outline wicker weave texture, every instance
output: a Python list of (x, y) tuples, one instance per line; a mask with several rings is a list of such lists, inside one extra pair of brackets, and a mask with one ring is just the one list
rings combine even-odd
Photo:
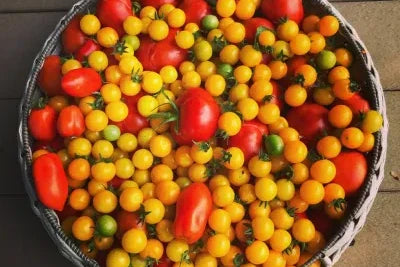
[[(382, 87), (380, 83), (379, 75), (373, 64), (372, 58), (354, 29), (332, 5), (326, 0), (303, 0), (307, 13), (326, 14), (331, 14), (337, 17), (341, 22), (340, 33), (341, 37), (348, 45), (355, 55), (356, 61), (356, 71), (365, 84), (363, 90), (372, 107), (380, 111), (384, 119), (384, 127), (376, 137), (376, 144), (368, 159), (369, 171), (367, 179), (358, 198), (357, 203), (343, 222), (339, 230), (328, 242), (326, 247), (312, 257), (304, 266), (309, 266), (316, 260), (321, 260), (324, 266), (331, 266), (338, 261), (341, 255), (351, 243), (358, 232), (362, 229), (377, 193), (383, 179), (387, 145), (388, 122), (386, 114), (386, 106)], [(46, 56), (59, 53), (60, 49), (59, 39), (62, 32), (71, 19), (77, 14), (94, 7), (96, 0), (82, 0), (76, 4), (70, 10), (60, 21), (45, 43), (42, 49), (35, 59), (27, 81), (24, 95), (21, 101), (19, 112), (18, 142), (19, 158), (24, 184), (30, 200), (33, 211), (39, 218), (63, 256), (69, 259), (75, 266), (86, 267), (99, 267), (98, 263), (88, 258), (83, 254), (72, 240), (63, 233), (57, 216), (54, 211), (46, 208), (38, 201), (33, 184), (31, 172), (32, 152), (30, 146), (32, 141), (28, 133), (27, 121), (32, 103), (41, 94), (36, 84), (38, 74)]]

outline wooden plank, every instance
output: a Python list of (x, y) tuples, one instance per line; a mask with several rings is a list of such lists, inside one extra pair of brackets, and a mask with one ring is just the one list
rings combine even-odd
[[(0, 98), (20, 98), (24, 89), (28, 74), (31, 68), (33, 60), (41, 48), (48, 35), (52, 32), (56, 25), (65, 12), (53, 12), (44, 14), (35, 13), (7, 14), (0, 14), (0, 25), (2, 25), (0, 32), (0, 41), (2, 44), (2, 53), (0, 53), (0, 70), (2, 74), (0, 77), (0, 84), (2, 84), (2, 90), (0, 90)], [(2, 3), (7, 1), (0, 1)]]
[(399, 266), (400, 258), (400, 254), (398, 249), (400, 245), (400, 240), (397, 235), (399, 227), (400, 214), (396, 208), (400, 198), (400, 193), (393, 194), (387, 193), (379, 193), (377, 197), (363, 229), (355, 238), (356, 241), (354, 246), (347, 249), (340, 260), (334, 267), (363, 266), (377, 267), (380, 266)]
[[(3, 175), (4, 179), (0, 179), (0, 194), (26, 194), (20, 178), (21, 176), (19, 166), (17, 161), (15, 160), (17, 156), (16, 147), (16, 138), (15, 134), (17, 127), (18, 116), (17, 111), (19, 100), (15, 99), (7, 100), (0, 100), (0, 125), (7, 125), (7, 128), (0, 132), (0, 162), (8, 168), (3, 170)], [(400, 171), (398, 163), (398, 151), (400, 151), (400, 145), (398, 141), (398, 134), (400, 130), (397, 124), (393, 123), (390, 126), (387, 159), (385, 171), (385, 178), (381, 187), (381, 190), (387, 191), (398, 190), (400, 191), (400, 182), (394, 179), (390, 175), (390, 171)], [(387, 109), (390, 122), (400, 121), (400, 106), (397, 104), (400, 103), (400, 91), (386, 91), (385, 94), (387, 102)]]
[(371, 54), (375, 64), (380, 74), (382, 84), (385, 89), (391, 89), (400, 88), (400, 80), (398, 77), (398, 71), (400, 68), (400, 34), (398, 30), (400, 26), (400, 1), (377, 1), (374, 2), (340, 3), (333, 3), (348, 21), (357, 31), (360, 37), (366, 45), (368, 50)]
[(13, 266), (17, 267), (28, 266), (55, 267), (53, 266), (64, 267), (71, 267), (72, 265), (68, 260), (61, 256), (56, 247), (41, 224), (40, 220), (34, 215), (29, 205), (28, 198), (0, 198), (0, 209), (2, 216), (0, 224), (1, 229), (0, 234), (0, 246), (2, 258), (1, 266)]

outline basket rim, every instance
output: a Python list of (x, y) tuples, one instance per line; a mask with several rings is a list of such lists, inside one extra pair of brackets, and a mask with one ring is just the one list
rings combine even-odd
[[(24, 92), (19, 107), (19, 115), (17, 139), (18, 143), (18, 159), (20, 164), (24, 186), (30, 200), (32, 209), (41, 221), (44, 227), (62, 254), (77, 266), (99, 266), (97, 262), (88, 258), (84, 255), (70, 238), (66, 237), (61, 229), (58, 218), (54, 211), (45, 207), (38, 201), (34, 187), (30, 170), (32, 158), (29, 135), (27, 124), (27, 119), (29, 114), (31, 102), (36, 86), (36, 79), (45, 57), (53, 53), (57, 40), (69, 21), (78, 13), (84, 10), (88, 6), (98, 1), (96, 0), (81, 0), (72, 6), (70, 10), (62, 17), (53, 31), (45, 42), (40, 51), (35, 58), (25, 86)], [(384, 118), (384, 126), (377, 136), (375, 146), (371, 154), (372, 161), (368, 163), (368, 173), (360, 194), (358, 195), (356, 204), (343, 222), (338, 230), (322, 250), (318, 252), (306, 263), (302, 266), (309, 266), (314, 260), (322, 260), (329, 255), (326, 254), (329, 249), (333, 247), (338, 240), (342, 238), (349, 225), (358, 219), (357, 216), (362, 208), (369, 204), (365, 201), (370, 192), (373, 178), (379, 170), (383, 170), (386, 156), (388, 124), (386, 112), (386, 106), (382, 86), (379, 79), (379, 75), (364, 44), (354, 29), (333, 5), (326, 0), (312, 0), (311, 3), (322, 5), (324, 10), (338, 18), (340, 22), (340, 28), (349, 37), (345, 40), (350, 42), (352, 47), (356, 48), (357, 56), (360, 60), (361, 67), (368, 72), (368, 87), (374, 95), (374, 103), (371, 103), (373, 107), (381, 112)], [(360, 49), (366, 52), (364, 54), (360, 53)], [(372, 202), (376, 195), (369, 200)], [(384, 177), (379, 177), (380, 182)], [(374, 75), (374, 79), (370, 78)]]

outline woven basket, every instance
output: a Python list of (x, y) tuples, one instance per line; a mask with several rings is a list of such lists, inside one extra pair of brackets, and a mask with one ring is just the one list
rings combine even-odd
[[(340, 226), (336, 234), (329, 240), (324, 248), (313, 256), (304, 266), (310, 266), (315, 260), (320, 260), (324, 266), (331, 266), (338, 261), (342, 253), (352, 242), (355, 236), (362, 228), (378, 191), (379, 186), (383, 179), (387, 145), (388, 121), (386, 115), (386, 109), (384, 96), (378, 73), (374, 66), (370, 55), (354, 29), (327, 0), (308, 0), (304, 2), (306, 13), (312, 13), (321, 15), (332, 14), (340, 20), (340, 31), (335, 41), (347, 46), (353, 53), (355, 60), (351, 70), (352, 76), (363, 85), (363, 93), (373, 108), (377, 110), (384, 116), (384, 128), (375, 136), (376, 140), (375, 147), (368, 157), (368, 175), (355, 204)], [(76, 15), (94, 7), (96, 0), (82, 0), (73, 6), (69, 12), (63, 17), (45, 42), (44, 46), (35, 59), (27, 81), (24, 94), (19, 107), (18, 146), (20, 164), (24, 185), (29, 197), (33, 211), (40, 219), (44, 227), (57, 246), (60, 252), (76, 266), (99, 267), (98, 263), (84, 255), (70, 238), (65, 235), (60, 226), (59, 220), (54, 211), (45, 207), (38, 201), (35, 191), (31, 172), (32, 154), (31, 147), (32, 141), (28, 131), (27, 120), (32, 103), (37, 100), (41, 93), (36, 83), (37, 77), (46, 56), (60, 53), (60, 35), (72, 18)]]

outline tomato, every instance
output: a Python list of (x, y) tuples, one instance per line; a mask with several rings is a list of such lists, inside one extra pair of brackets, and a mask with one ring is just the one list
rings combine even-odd
[(162, 6), (167, 4), (171, 4), (175, 6), (177, 2), (177, 0), (142, 0), (139, 2), (143, 5), (141, 6), (152, 6), (157, 9), (158, 9)]
[(96, 226), (96, 230), (99, 234), (100, 236), (105, 237), (111, 237), (116, 233), (117, 229), (117, 223), (113, 217), (109, 215), (103, 215), (97, 219)]
[(57, 115), (55, 110), (51, 106), (44, 104), (43, 100), (39, 100), (39, 104), (37, 108), (32, 109), (28, 119), (29, 130), (34, 139), (40, 141), (52, 141), (56, 136), (56, 127)]
[(206, 0), (183, 0), (179, 6), (179, 8), (183, 10), (186, 15), (186, 23), (195, 23), (199, 25), (200, 25), (201, 21), (202, 18), (207, 15), (211, 13), (211, 9)]
[(341, 143), (342, 143), (344, 147), (351, 149), (355, 149), (359, 147), (363, 144), (364, 140), (364, 135), (362, 131), (358, 128), (354, 127), (350, 127), (345, 129), (344, 129), (340, 137)]
[(265, 16), (269, 19), (275, 23), (277, 23), (281, 18), (285, 17), (294, 21), (298, 24), (302, 21), (304, 14), (303, 5), (301, 0), (263, 0), (261, 6), (262, 11)]
[[(250, 45), (246, 45), (240, 50), (239, 54), (239, 58), (240, 60), (245, 66), (250, 67), (254, 67), (262, 62), (262, 53), (254, 48), (254, 47)], [(228, 30), (230, 26), (228, 26)]]
[(321, 208), (315, 209), (309, 209), (307, 213), (308, 218), (311, 220), (315, 227), (316, 231), (315, 232), (317, 236), (317, 231), (321, 232), (325, 237), (329, 237), (333, 232), (334, 228), (334, 221), (328, 216), (326, 214), (322, 206)]
[(72, 226), (72, 231), (75, 238), (81, 241), (85, 241), (89, 240), (93, 237), (95, 229), (93, 220), (90, 217), (86, 216), (82, 216), (75, 220), (75, 221)]
[(124, 34), (123, 23), (126, 18), (133, 15), (132, 10), (132, 5), (130, 0), (100, 0), (97, 5), (96, 14), (101, 23), (102, 26), (112, 27), (117, 31), (120, 36)]
[(178, 47), (175, 41), (175, 37), (177, 33), (177, 29), (170, 29), (168, 36), (163, 40), (157, 42), (146, 36), (141, 39), (141, 44), (139, 48), (136, 52), (136, 56), (143, 65), (144, 69), (159, 72), (163, 66), (171, 65), (178, 68), (181, 63), (186, 59), (187, 54), (187, 50)]
[(366, 112), (363, 118), (361, 125), (361, 129), (362, 129), (364, 133), (374, 133), (380, 130), (382, 126), (383, 122), (383, 118), (381, 114), (377, 111), (373, 110), (369, 110), (371, 111)]
[(79, 211), (86, 209), (90, 203), (90, 196), (88, 192), (86, 190), (82, 189), (75, 189), (70, 193), (69, 200), (69, 204), (72, 208), (76, 210), (81, 210)]
[(262, 201), (270, 201), (276, 197), (277, 193), (277, 186), (273, 180), (264, 177), (264, 178), (259, 179), (255, 184), (255, 193), (258, 199)]
[(182, 264), (182, 260), (189, 251), (189, 247), (187, 243), (181, 240), (176, 239), (170, 242), (169, 242), (166, 248), (166, 254), (169, 259), (174, 262), (181, 262)]
[(190, 150), (190, 156), (195, 162), (200, 164), (204, 164), (208, 162), (212, 159), (213, 155), (213, 150), (210, 145), (209, 143), (205, 142), (199, 142), (201, 143), (197, 143), (193, 144)]
[(216, 235), (209, 237), (206, 245), (208, 253), (214, 257), (222, 257), (228, 254), (230, 247), (230, 241), (226, 235), (224, 234), (216, 234)]
[(85, 43), (87, 36), (81, 31), (80, 26), (80, 21), (82, 17), (78, 15), (73, 18), (69, 23), (62, 34), (61, 39), (63, 50), (66, 54), (73, 54)]
[(330, 51), (326, 50), (322, 50), (318, 55), (316, 61), (317, 62), (317, 66), (323, 70), (328, 70), (334, 67), (336, 63), (336, 57), (334, 53)]
[(275, 156), (280, 155), (283, 153), (284, 144), (282, 139), (280, 136), (273, 134), (269, 135), (264, 137), (264, 144), (266, 151), (269, 155)]
[(362, 144), (357, 149), (358, 151), (363, 152), (367, 152), (371, 151), (374, 147), (375, 142), (375, 138), (373, 134), (364, 132), (364, 140)]
[(201, 183), (193, 183), (184, 189), (179, 196), (176, 207), (176, 217), (174, 223), (174, 229), (175, 237), (181, 239), (186, 240), (189, 244), (193, 244), (202, 237), (206, 227), (208, 218), (211, 212), (212, 206), (212, 199), (211, 194), (207, 186)]
[(320, 203), (323, 200), (324, 196), (324, 189), (323, 185), (319, 182), (314, 180), (308, 180), (301, 184), (300, 191), (300, 197), (309, 204), (313, 204), (312, 205)]
[(100, 50), (100, 46), (98, 43), (91, 39), (89, 39), (85, 41), (85, 42), (74, 54), (74, 56), (77, 60), (82, 62), (83, 61), (88, 58), (90, 54), (95, 51), (99, 51)]
[(322, 156), (329, 159), (338, 156), (341, 150), (341, 145), (340, 141), (337, 137), (331, 136), (326, 136), (318, 141), (317, 146), (317, 150), (321, 155)]
[(317, 231), (315, 231), (315, 235), (313, 239), (309, 242), (308, 241), (307, 251), (311, 253), (315, 253), (318, 251), (319, 251), (325, 247), (326, 243), (325, 237), (324, 236), (321, 232)]
[(122, 210), (118, 212), (116, 216), (116, 220), (118, 225), (118, 229), (117, 230), (116, 235), (118, 238), (122, 238), (123, 234), (127, 231), (134, 228), (143, 229), (145, 228), (145, 224), (140, 221), (139, 217), (136, 213), (130, 212), (123, 210)]
[(328, 120), (328, 110), (322, 106), (317, 104), (310, 104), (306, 103), (299, 107), (293, 108), (289, 110), (287, 117), (290, 126), (294, 128), (298, 131), (301, 136), (303, 136), (302, 141), (308, 144), (315, 142), (316, 138), (321, 135), (323, 131), (329, 129)]
[(302, 23), (302, 28), (305, 33), (308, 33), (313, 32), (318, 30), (319, 23), (320, 19), (317, 15), (307, 15), (309, 16), (305, 17)]
[(254, 42), (254, 37), (255, 39), (257, 29), (259, 29), (259, 27), (264, 27), (271, 30), (274, 30), (274, 26), (268, 19), (259, 17), (256, 17), (245, 20), (243, 23), (246, 30), (246, 32), (245, 39), (249, 42)]
[(106, 261), (106, 266), (109, 267), (129, 267), (129, 266), (131, 262), (130, 257), (128, 253), (122, 249), (118, 248), (115, 248), (108, 253)]
[(149, 122), (146, 118), (139, 114), (138, 110), (137, 109), (137, 104), (139, 100), (144, 94), (143, 93), (139, 93), (136, 95), (131, 97), (125, 96), (123, 96), (123, 98), (128, 107), (128, 114), (126, 118), (121, 122), (115, 124), (120, 128), (122, 133), (128, 133), (137, 134), (140, 130), (149, 126)]
[(56, 55), (46, 56), (43, 65), (39, 73), (38, 80), (38, 84), (41, 89), (49, 96), (54, 96), (58, 95), (63, 94), (61, 86), (61, 77), (62, 79), (61, 70), (62, 66), (60, 57)]
[(326, 41), (324, 37), (320, 33), (316, 32), (310, 32), (308, 35), (309, 38), (311, 42), (310, 51), (310, 53), (314, 54), (318, 54), (320, 52), (324, 49), (326, 45)]
[(288, 248), (292, 241), (292, 238), (289, 232), (285, 230), (280, 229), (276, 229), (273, 234), (269, 242), (272, 249), (277, 252), (281, 252), (287, 248)]
[(144, 231), (140, 229), (133, 228), (125, 233), (122, 238), (121, 243), (123, 249), (129, 253), (137, 253), (142, 252), (145, 248), (147, 244), (148, 241), (146, 235)]
[(33, 164), (33, 174), (36, 191), (39, 199), (46, 207), (54, 209), (59, 211), (63, 210), (65, 204), (68, 197), (68, 183), (66, 175), (61, 161), (57, 154), (51, 153), (46, 154), (42, 155), (35, 160)]
[(345, 48), (339, 48), (335, 50), (335, 55), (337, 60), (337, 64), (343, 66), (347, 68), (348, 67), (352, 64), (353, 60), (353, 56), (350, 51)]
[(339, 29), (339, 22), (337, 18), (331, 15), (327, 15), (327, 16), (322, 17), (319, 22), (319, 30), (322, 35), (327, 37), (335, 35), (336, 33)]
[(102, 85), (102, 80), (99, 74), (94, 70), (90, 68), (81, 68), (79, 69), (71, 70), (65, 75), (63, 77), (61, 82), (62, 88), (68, 95), (75, 97), (86, 97), (99, 90)]
[(347, 195), (354, 195), (362, 185), (365, 179), (367, 172), (367, 162), (364, 155), (362, 153), (354, 151), (347, 152), (342, 152), (335, 158), (330, 160), (335, 164), (336, 168), (336, 175), (333, 182), (341, 185), (344, 189)]
[(63, 137), (81, 136), (84, 133), (85, 129), (85, 124), (84, 117), (82, 113), (78, 107), (74, 105), (71, 105), (61, 110), (61, 111), (57, 120), (57, 129), (59, 134)]
[(328, 116), (329, 121), (331, 125), (337, 128), (346, 128), (351, 122), (353, 118), (353, 114), (351, 110), (348, 106), (344, 105), (336, 105), (329, 111)]
[(246, 163), (250, 158), (258, 154), (260, 150), (262, 142), (262, 136), (268, 133), (267, 127), (256, 120), (251, 121), (247, 121), (243, 123), (238, 134), (231, 136), (228, 140), (228, 147), (238, 147), (243, 152)]
[(352, 110), (354, 116), (356, 116), (362, 113), (368, 112), (370, 110), (370, 106), (367, 100), (362, 97), (359, 93), (355, 93), (353, 96), (348, 99), (344, 100), (339, 100), (338, 103), (346, 105)]
[(315, 162), (311, 165), (310, 172), (311, 177), (315, 180), (320, 182), (324, 184), (326, 184), (332, 181), (336, 174), (336, 170), (335, 166), (331, 161), (326, 159), (322, 159)]
[(295, 239), (301, 242), (308, 242), (312, 240), (314, 238), (315, 234), (315, 228), (313, 224), (310, 220), (306, 219), (299, 219), (294, 222), (292, 229), (292, 233)]
[(263, 267), (284, 267), (289, 265), (286, 265), (286, 261), (282, 254), (273, 250), (270, 250), (269, 256), (267, 260), (263, 265)]

